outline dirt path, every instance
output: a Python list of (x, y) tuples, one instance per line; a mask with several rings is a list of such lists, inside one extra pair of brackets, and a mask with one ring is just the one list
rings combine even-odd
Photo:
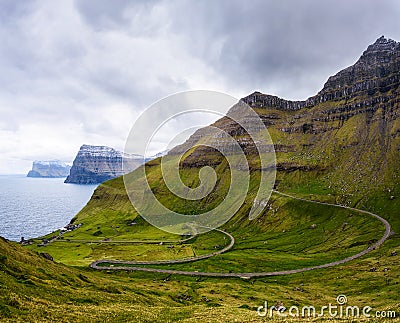
[[(176, 260), (156, 261), (122, 261), (100, 260), (93, 262), (90, 267), (97, 270), (115, 270), (136, 271), (172, 274), (213, 277), (234, 277), (243, 278), (260, 277), (284, 275), (299, 273), (312, 270), (326, 268), (336, 266), (353, 260), (366, 254), (382, 245), (389, 236), (391, 232), (391, 226), (387, 221), (378, 215), (367, 211), (345, 206), (323, 202), (314, 201), (285, 194), (274, 190), (273, 192), (279, 195), (307, 202), (337, 207), (362, 213), (373, 217), (381, 221), (385, 228), (385, 233), (378, 242), (364, 250), (352, 256), (326, 264), (291, 270), (268, 272), (225, 273), (211, 272), (184, 271), (176, 270), (126, 266), (113, 266), (118, 264), (131, 265), (143, 265), (166, 264), (175, 264), (196, 261), (208, 258), (220, 254), (229, 250), (234, 246), (234, 237), (226, 232), (215, 228), (215, 230), (223, 233), (228, 236), (231, 240), (230, 244), (223, 249), (209, 254), (195, 257)], [(106, 266), (98, 266), (103, 263), (112, 265)]]

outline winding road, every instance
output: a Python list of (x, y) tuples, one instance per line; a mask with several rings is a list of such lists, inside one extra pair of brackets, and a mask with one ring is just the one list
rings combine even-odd
[[(229, 251), (233, 246), (235, 241), (233, 236), (223, 230), (213, 229), (228, 236), (231, 240), (228, 246), (221, 250), (208, 254), (200, 256), (175, 260), (153, 261), (134, 261), (98, 260), (90, 264), (90, 267), (97, 270), (114, 270), (137, 271), (170, 274), (211, 277), (233, 277), (247, 279), (254, 277), (261, 277), (287, 275), (336, 266), (356, 259), (366, 254), (382, 245), (390, 235), (391, 231), (391, 227), (388, 221), (378, 215), (371, 212), (337, 204), (309, 200), (293, 196), (274, 190), (272, 191), (279, 195), (311, 203), (337, 207), (365, 214), (373, 217), (381, 221), (385, 228), (385, 233), (376, 243), (364, 250), (352, 256), (336, 261), (320, 265), (291, 270), (267, 272), (254, 272), (232, 273), (208, 272), (187, 271), (168, 269), (161, 269), (141, 267), (125, 266), (117, 266), (120, 265), (145, 265), (176, 264), (196, 261), (209, 258), (216, 255)], [(101, 264), (111, 264), (108, 266), (101, 266)]]

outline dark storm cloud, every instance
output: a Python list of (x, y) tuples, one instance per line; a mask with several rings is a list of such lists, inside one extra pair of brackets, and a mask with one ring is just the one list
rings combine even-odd
[[(230, 88), (251, 91), (255, 89), (263, 91), (272, 91), (279, 95), (290, 98), (306, 98), (319, 90), (330, 75), (355, 62), (367, 45), (383, 34), (400, 40), (399, 6), (396, 1), (354, 0), (332, 0), (324, 1), (312, 0), (294, 1), (254, 0), (245, 2), (240, 0), (202, 1), (110, 1), (80, 0), (75, 2), (77, 8), (88, 24), (94, 29), (115, 28), (135, 35), (138, 30), (148, 36), (155, 32), (166, 31), (166, 37), (173, 35), (181, 38), (183, 49), (203, 61), (224, 78)], [(158, 7), (164, 9), (166, 13), (158, 24), (151, 20), (153, 10)], [(138, 20), (144, 24), (134, 24)], [(189, 68), (188, 74), (193, 73)]]
[(214, 67), (217, 71), (236, 83), (240, 84), (245, 88), (256, 88), (264, 91), (271, 89), (286, 97), (291, 97), (312, 95), (318, 89), (322, 87), (322, 83), (328, 76), (342, 68), (353, 63), (370, 43), (383, 34), (400, 40), (400, 5), (395, 1), (354, 0), (350, 1), (339, 0), (321, 1), (314, 0), (298, 1), (228, 1), (179, 2), (175, 10), (176, 14), (173, 20), (173, 30), (178, 33), (186, 33), (185, 38), (194, 55), (198, 55)]

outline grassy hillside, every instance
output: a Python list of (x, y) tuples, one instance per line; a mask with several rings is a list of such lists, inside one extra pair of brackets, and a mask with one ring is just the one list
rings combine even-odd
[[(345, 294), (353, 306), (372, 306), (376, 310), (399, 310), (399, 294), (400, 238), (398, 234), (393, 235), (382, 247), (359, 259), (338, 267), (287, 276), (245, 280), (203, 278), (134, 272), (95, 272), (87, 268), (87, 264), (97, 257), (144, 259), (156, 259), (185, 257), (183, 250), (191, 250), (196, 254), (209, 252), (215, 246), (224, 244), (223, 236), (211, 232), (183, 245), (175, 242), (181, 238), (156, 230), (139, 217), (131, 207), (124, 192), (121, 178), (101, 184), (86, 207), (76, 216), (75, 223), (83, 223), (82, 227), (63, 236), (64, 240), (52, 243), (45, 247), (27, 246), (38, 252), (49, 252), (57, 261), (77, 266), (71, 267), (52, 262), (15, 244), (0, 240), (2, 294), (0, 298), (2, 320), (11, 322), (35, 319), (39, 321), (125, 321), (134, 320), (138, 322), (171, 321), (218, 321), (263, 322), (254, 311), (267, 300), (272, 304), (281, 300), (286, 306), (311, 304), (317, 307), (334, 302), (337, 294)], [(374, 219), (332, 207), (311, 204), (273, 195), (265, 214), (253, 221), (248, 221), (246, 206), (223, 228), (235, 236), (236, 244), (231, 252), (196, 263), (159, 267), (205, 271), (243, 271), (299, 268), (305, 265), (319, 264), (356, 253), (381, 236), (384, 228)], [(366, 200), (365, 208), (370, 208), (391, 219), (397, 217), (398, 199), (388, 199), (387, 191)], [(302, 186), (297, 182), (292, 191), (301, 196), (334, 202), (338, 198), (316, 184)], [(170, 244), (103, 244), (97, 241), (107, 239), (116, 240), (168, 240)], [(90, 249), (89, 255), (84, 255), (81, 248)], [(90, 242), (74, 242), (69, 240), (90, 240)], [(93, 234), (100, 230), (105, 234)], [(309, 227), (316, 223), (315, 230)], [(167, 248), (174, 244), (173, 250)]]
[[(370, 244), (378, 240), (383, 233), (384, 228), (377, 220), (364, 215), (333, 207), (308, 203), (280, 196), (273, 195), (263, 215), (249, 222), (247, 215), (252, 202), (250, 197), (240, 210), (224, 227), (229, 232), (238, 239), (233, 251), (216, 259), (209, 259), (203, 263), (219, 264), (220, 269), (208, 266), (218, 271), (238, 271), (244, 265), (248, 271), (260, 271), (292, 269), (321, 264), (341, 259), (365, 249)], [(151, 226), (138, 215), (128, 201), (122, 180), (118, 178), (103, 184), (96, 190), (90, 202), (74, 219), (74, 223), (82, 223), (81, 227), (71, 232), (67, 232), (59, 239), (45, 246), (41, 246), (39, 240), (29, 247), (39, 252), (48, 252), (58, 261), (72, 265), (87, 265), (98, 259), (143, 260), (160, 260), (186, 258), (197, 254), (211, 252), (217, 247), (224, 246), (227, 242), (221, 234), (219, 238), (212, 238), (213, 232), (203, 235), (182, 244), (178, 241), (186, 237), (168, 234)], [(158, 189), (162, 193), (159, 198), (168, 206), (174, 206), (179, 211), (185, 211), (190, 206), (182, 204), (164, 189)], [(152, 166), (149, 172), (153, 179), (163, 180), (158, 166)], [(242, 258), (236, 263), (230, 259)], [(197, 208), (201, 209), (203, 203), (199, 202)], [(263, 259), (273, 259), (264, 264)], [(188, 268), (193, 265), (188, 264), (183, 267)], [(335, 199), (332, 195), (327, 198)]]
[[(117, 286), (143, 284), (143, 289), (160, 297), (175, 298), (174, 294), (190, 293), (191, 301), (180, 300), (187, 308), (170, 308), (164, 311), (177, 319), (184, 313), (195, 313), (199, 319), (209, 320), (212, 313), (221, 319), (234, 312), (235, 318), (243, 316), (243, 321), (257, 320), (254, 309), (266, 299), (272, 301), (282, 300), (286, 305), (314, 303), (318, 305), (333, 301), (337, 294), (344, 293), (357, 305), (368, 304), (380, 310), (399, 308), (399, 272), (395, 269), (399, 266), (400, 238), (396, 233), (379, 249), (360, 259), (338, 267), (284, 277), (274, 277), (245, 281), (238, 279), (215, 279), (140, 273), (91, 273), (96, 276), (112, 280), (117, 279)], [(311, 204), (273, 194), (266, 212), (260, 217), (252, 221), (247, 220), (249, 204), (245, 205), (223, 228), (234, 235), (236, 243), (232, 251), (209, 259), (188, 264), (151, 266), (155, 268), (223, 272), (242, 272), (292, 269), (330, 262), (359, 252), (382, 236), (384, 229), (380, 222), (367, 216), (333, 207)], [(38, 252), (49, 252), (57, 261), (77, 266), (84, 266), (96, 259), (154, 260), (183, 258), (190, 255), (212, 252), (215, 247), (226, 243), (222, 235), (210, 232), (181, 245), (177, 241), (183, 237), (166, 234), (150, 226), (136, 214), (127, 201), (122, 179), (118, 178), (100, 185), (90, 202), (75, 218), (75, 223), (83, 223), (82, 227), (64, 235), (62, 241), (57, 241), (44, 247), (29, 246)], [(390, 219), (397, 217), (398, 199), (391, 200), (383, 193), (364, 206)], [(336, 201), (337, 197), (310, 181), (310, 185), (302, 186), (298, 182), (292, 191), (299, 196), (317, 200)], [(165, 244), (127, 243), (141, 239), (165, 241)], [(127, 242), (123, 243), (100, 243), (105, 239)], [(99, 230), (111, 234), (92, 235)], [(101, 228), (112, 226), (117, 229), (108, 231)], [(136, 220), (132, 227), (126, 220)], [(202, 313), (201, 306), (208, 309)], [(156, 313), (157, 309), (152, 309), (150, 313)], [(172, 244), (175, 249), (168, 249)], [(151, 171), (157, 172), (154, 166)], [(391, 256), (394, 251), (398, 255)]]
[[(278, 301), (284, 302), (285, 306), (294, 305), (308, 305), (321, 306), (334, 302), (337, 294), (345, 294), (351, 304), (361, 306), (370, 305), (376, 310), (399, 309), (399, 297), (398, 286), (400, 279), (397, 268), (400, 264), (398, 238), (392, 238), (384, 246), (359, 260), (339, 267), (288, 276), (246, 280), (201, 278), (171, 275), (121, 272), (115, 273), (94, 272), (83, 268), (73, 268), (54, 263), (13, 243), (0, 240), (0, 278), (2, 291), (0, 298), (0, 317), (3, 322), (34, 321), (73, 321), (77, 322), (104, 321), (169, 322), (174, 321), (191, 322), (195, 319), (200, 322), (215, 321), (264, 322), (265, 318), (258, 318), (254, 310), (266, 300), (272, 304)], [(393, 250), (398, 250), (397, 256), (389, 256)], [(370, 271), (371, 267), (378, 268), (374, 273)]]
[[(325, 103), (311, 109), (292, 112), (270, 109), (255, 109), (260, 115), (270, 119), (273, 114), (275, 122), (269, 129), (277, 150), (277, 189), (307, 199), (347, 205), (374, 212), (388, 220), (392, 226), (393, 233), (383, 246), (361, 258), (337, 267), (287, 276), (245, 280), (204, 278), (134, 272), (92, 272), (87, 265), (96, 259), (149, 260), (179, 259), (209, 253), (228, 244), (225, 237), (217, 232), (209, 232), (182, 243), (186, 237), (167, 233), (151, 226), (138, 215), (131, 205), (125, 191), (121, 177), (104, 183), (97, 188), (88, 204), (73, 218), (73, 224), (83, 223), (79, 229), (63, 234), (61, 238), (45, 246), (38, 246), (42, 240), (37, 240), (27, 249), (51, 254), (56, 262), (76, 267), (50, 263), (11, 244), (6, 245), (43, 262), (58, 274), (51, 275), (54, 293), (62, 290), (64, 277), (60, 273), (89, 277), (90, 284), (78, 278), (70, 280), (70, 295), (61, 299), (60, 304), (71, 303), (79, 308), (76, 318), (85, 321), (86, 317), (104, 318), (111, 313), (120, 321), (126, 320), (131, 314), (137, 321), (174, 320), (190, 321), (193, 316), (198, 321), (259, 321), (254, 310), (266, 300), (270, 302), (283, 301), (285, 306), (311, 304), (318, 306), (334, 303), (337, 294), (345, 294), (353, 305), (363, 306), (368, 305), (377, 310), (399, 310), (400, 220), (398, 213), (400, 206), (400, 184), (398, 180), (399, 140), (396, 134), (400, 124), (392, 120), (382, 125), (381, 110), (370, 115), (358, 114), (346, 119), (320, 122), (311, 118), (334, 105)], [(327, 263), (358, 253), (380, 239), (384, 231), (382, 224), (372, 217), (335, 207), (304, 202), (273, 194), (263, 214), (254, 220), (248, 221), (248, 215), (258, 183), (257, 156), (248, 155), (252, 173), (249, 196), (240, 210), (223, 228), (234, 236), (236, 241), (234, 248), (227, 253), (192, 263), (151, 266), (157, 268), (195, 271), (230, 272), (252, 272), (294, 269)], [(158, 159), (149, 163), (146, 169), (153, 190), (161, 202), (175, 211), (195, 214), (213, 207), (223, 199), (229, 180), (229, 170), (224, 159), (214, 154), (204, 154), (218, 172), (217, 187), (207, 198), (193, 203), (184, 201), (169, 192), (163, 181)], [(201, 148), (185, 156), (182, 180), (192, 188), (199, 184), (196, 154), (202, 154)], [(65, 308), (53, 305), (54, 300), (44, 295), (49, 286), (34, 287), (40, 301), (50, 302), (51, 314), (57, 317)], [(31, 312), (14, 308), (8, 299), (3, 299), (3, 317), (25, 317)], [(322, 131), (281, 131), (285, 123), (301, 129), (306, 124)], [(7, 276), (3, 280), (14, 291), (16, 284), (25, 284)], [(36, 275), (39, 266), (24, 266), (22, 272)], [(84, 298), (88, 289), (92, 288), (96, 296)], [(154, 302), (150, 310), (140, 302)], [(74, 299), (85, 299), (81, 308)], [(26, 293), (17, 291), (14, 296), (21, 298)], [(112, 291), (104, 290), (104, 284), (110, 284)], [(38, 305), (34, 313), (43, 317)], [(135, 300), (135, 305), (129, 305), (131, 298)], [(46, 238), (59, 234), (55, 231)], [(218, 124), (223, 127), (224, 119)]]

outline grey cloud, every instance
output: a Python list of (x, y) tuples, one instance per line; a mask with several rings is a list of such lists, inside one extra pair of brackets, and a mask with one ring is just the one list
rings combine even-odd
[[(322, 86), (322, 82), (331, 74), (352, 63), (370, 43), (383, 34), (400, 39), (399, 5), (396, 1), (363, 1), (359, 0), (347, 1), (318, 1), (314, 0), (298, 1), (283, 1), (249, 1), (246, 5), (241, 1), (202, 1), (193, 6), (192, 3), (185, 2), (185, 9), (175, 10), (181, 13), (173, 22), (173, 31), (179, 33), (194, 30), (193, 34), (189, 32), (185, 36), (193, 54), (198, 55), (211, 64), (222, 74), (245, 87), (251, 87), (264, 90), (270, 87), (277, 88), (278, 93), (287, 97), (311, 95)], [(207, 47), (212, 47), (213, 42), (220, 42), (220, 52), (207, 51)], [(307, 85), (307, 74), (315, 79)], [(304, 89), (298, 89), (300, 84), (305, 84)]]
[(33, 10), (36, 1), (20, 0), (22, 1), (6, 0), (2, 0), (0, 4), (1, 8), (0, 13), (0, 17), (3, 24), (11, 25), (15, 24), (15, 21), (20, 19), (23, 16), (29, 13)]
[(53, 158), (70, 159), (82, 143), (103, 144), (121, 147), (132, 121), (145, 108), (155, 101), (169, 94), (190, 89), (204, 88), (225, 91), (235, 96), (244, 95), (257, 90), (290, 98), (304, 98), (317, 92), (329, 76), (354, 62), (366, 47), (382, 34), (400, 41), (400, 6), (397, 1), (345, 0), (264, 1), (214, 0), (194, 1), (173, 0), (163, 1), (93, 0), (57, 1), (49, 0), (21, 1), (1, 0), (0, 5), (0, 149), (0, 172), (8, 172), (9, 158), (41, 158), (49, 153)]
[[(75, 5), (79, 13), (86, 23), (94, 29), (99, 31), (104, 30), (111, 30), (118, 29), (122, 31), (136, 20), (140, 20), (144, 17), (149, 16), (153, 7), (159, 0), (116, 0), (112, 1), (104, 0), (75, 0)], [(149, 32), (148, 26), (140, 26), (140, 32)]]
[(104, 29), (110, 28), (121, 25), (129, 24), (129, 18), (124, 15), (127, 9), (132, 5), (132, 1), (128, 0), (121, 0), (113, 1), (99, 0), (101, 1), (93, 0), (76, 0), (75, 3), (76, 7), (80, 13), (87, 23), (96, 28), (106, 28)]

